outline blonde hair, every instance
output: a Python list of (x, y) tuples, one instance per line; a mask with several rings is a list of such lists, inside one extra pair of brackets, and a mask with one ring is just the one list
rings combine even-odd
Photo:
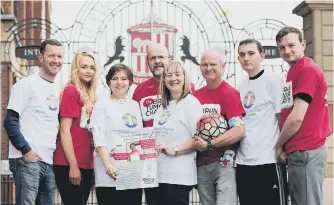
[(189, 94), (191, 94), (190, 83), (190, 81), (188, 76), (183, 66), (183, 63), (178, 61), (171, 61), (170, 63), (165, 66), (164, 67), (163, 73), (160, 78), (160, 82), (159, 91), (160, 97), (162, 101), (162, 105), (165, 110), (169, 104), (169, 100), (170, 102), (172, 99), (171, 94), (167, 87), (166, 86), (165, 78), (168, 71), (172, 69), (182, 68), (180, 69), (183, 71), (184, 77), (184, 84), (182, 90), (181, 96), (177, 99), (176, 100), (177, 103), (184, 98)]
[[(95, 57), (91, 54), (84, 52), (78, 52), (74, 57), (71, 64), (71, 76), (69, 81), (67, 85), (72, 85), (76, 87), (80, 95), (80, 97), (83, 102), (85, 107), (96, 104), (97, 98), (96, 91), (98, 83), (98, 73), (96, 61)], [(77, 73), (78, 73), (78, 69), (80, 65), (80, 60), (84, 58), (85, 57), (89, 57), (93, 59), (94, 63), (95, 70), (93, 79), (92, 80), (88, 86), (81, 82)]]

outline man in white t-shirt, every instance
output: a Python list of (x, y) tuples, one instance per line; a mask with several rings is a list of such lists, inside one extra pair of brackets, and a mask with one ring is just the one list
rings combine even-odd
[(270, 70), (264, 70), (261, 65), (265, 56), (261, 45), (257, 40), (251, 39), (247, 39), (240, 42), (238, 49), (238, 59), (243, 69), (247, 72), (249, 77), (245, 78), (239, 85), (239, 90), (242, 103), (246, 111), (246, 115), (243, 119), (245, 124), (246, 132), (246, 137), (242, 140), (238, 149), (236, 157), (237, 168), (236, 175), (238, 196), (239, 194), (240, 205), (283, 205), (287, 204), (287, 193), (286, 166), (277, 162), (275, 150), (275, 145), (280, 132), (279, 124), (281, 109), (281, 102), (284, 84), (279, 75)]
[(16, 190), (16, 205), (34, 205), (35, 203), (41, 205), (49, 205), (54, 204), (55, 186), (55, 181), (52, 167), (53, 161), (53, 153), (55, 149), (59, 122), (58, 123), (59, 101), (59, 90), (53, 81), (63, 65), (63, 49), (62, 45), (59, 41), (52, 39), (48, 39), (43, 41), (40, 47), (40, 53), (38, 57), (40, 64), (40, 70), (38, 74), (34, 74), (24, 78), (13, 85), (5, 119), (4, 126), (10, 141), (9, 150), (9, 159), (10, 169), (13, 174)]

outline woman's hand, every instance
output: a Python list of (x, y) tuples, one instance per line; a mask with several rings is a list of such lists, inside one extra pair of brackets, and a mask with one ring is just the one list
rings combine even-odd
[(176, 153), (173, 149), (169, 148), (166, 144), (159, 144), (161, 145), (158, 145), (157, 144), (156, 149), (158, 153), (162, 153), (169, 156), (175, 156), (176, 154)]
[(71, 167), (70, 165), (69, 178), (70, 182), (74, 185), (80, 185), (81, 181), (81, 173), (79, 168), (77, 167), (79, 166), (73, 166)]
[(105, 168), (106, 168), (106, 174), (114, 180), (116, 180), (117, 172), (116, 174), (116, 169), (112, 164), (108, 164)]
[(89, 116), (91, 116), (93, 109), (93, 105), (88, 105), (86, 108), (86, 114)]

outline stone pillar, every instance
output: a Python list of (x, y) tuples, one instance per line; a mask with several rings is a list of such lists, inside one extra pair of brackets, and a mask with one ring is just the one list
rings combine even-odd
[[(304, 38), (307, 43), (306, 51), (305, 54), (315, 60), (324, 73), (328, 84), (328, 105), (332, 122), (332, 128), (333, 126), (333, 39), (333, 1), (329, 0), (325, 1), (315, 0), (307, 0), (299, 4), (293, 11), (293, 14), (303, 17), (303, 26)], [(333, 199), (332, 195), (333, 191), (333, 135), (327, 138), (328, 153), (328, 157), (326, 171), (326, 178), (324, 186), (325, 204), (333, 204)]]

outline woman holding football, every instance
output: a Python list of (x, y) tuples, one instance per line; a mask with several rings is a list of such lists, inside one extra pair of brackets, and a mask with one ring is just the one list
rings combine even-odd
[(191, 94), (190, 87), (190, 82), (181, 62), (170, 62), (164, 69), (160, 82), (160, 92), (162, 103), (162, 109), (159, 109), (155, 115), (154, 122), (154, 128), (157, 139), (157, 151), (161, 153), (158, 157), (158, 178), (159, 182), (158, 193), (158, 205), (189, 205), (189, 193), (193, 186), (197, 184), (196, 152), (193, 147), (194, 143), (194, 137), (196, 130), (196, 125), (202, 114), (201, 103)]

